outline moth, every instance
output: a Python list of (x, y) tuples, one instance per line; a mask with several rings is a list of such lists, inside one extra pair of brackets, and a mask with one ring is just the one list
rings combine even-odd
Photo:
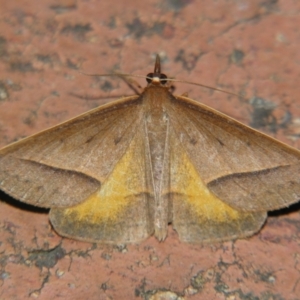
[(60, 235), (84, 241), (111, 243), (132, 243), (142, 241), (153, 234), (160, 242), (166, 238), (168, 224), (172, 223), (181, 241), (193, 243), (214, 242), (247, 237), (259, 231), (266, 219), (268, 211), (286, 207), (298, 201), (300, 196), (300, 152), (217, 111), (184, 96), (174, 96), (170, 91), (166, 75), (162, 74), (159, 57), (157, 57), (153, 73), (148, 74), (148, 84), (141, 94), (123, 98), (90, 111), (75, 118), (0, 149), (0, 189), (12, 197), (34, 206), (50, 208), (50, 220), (54, 228)]

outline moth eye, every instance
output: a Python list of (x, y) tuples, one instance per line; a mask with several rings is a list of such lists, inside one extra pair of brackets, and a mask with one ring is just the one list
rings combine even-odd
[(151, 73), (147, 74), (146, 80), (149, 85), (151, 83), (154, 76), (154, 73)]
[(167, 82), (167, 76), (164, 74), (160, 74), (160, 76), (159, 76), (161, 84), (165, 85)]

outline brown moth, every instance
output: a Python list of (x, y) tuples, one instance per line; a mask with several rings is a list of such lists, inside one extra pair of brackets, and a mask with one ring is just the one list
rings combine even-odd
[(160, 242), (166, 238), (168, 224), (172, 223), (181, 240), (187, 242), (212, 242), (247, 237), (257, 232), (265, 222), (268, 211), (285, 207), (298, 201), (300, 196), (300, 152), (221, 113), (184, 96), (173, 96), (166, 85), (166, 76), (161, 73), (159, 57), (152, 73), (148, 75), (149, 84), (140, 95), (130, 96), (102, 106), (61, 124), (12, 144), (0, 150), (0, 190), (21, 201), (36, 206), (50, 208), (50, 220), (56, 231), (63, 236), (86, 241), (112, 243), (128, 243), (141, 241), (153, 234)]

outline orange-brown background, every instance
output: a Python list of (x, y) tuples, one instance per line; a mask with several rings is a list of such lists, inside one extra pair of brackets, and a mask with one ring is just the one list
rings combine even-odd
[[(188, 92), (191, 97), (204, 102), (246, 123), (251, 124), (300, 149), (298, 137), (300, 114), (299, 84), (300, 62), (300, 2), (289, 0), (222, 0), (124, 1), (68, 0), (60, 1), (50, 0), (12, 1), (0, 0), (0, 146), (44, 129), (117, 97), (133, 93), (120, 81), (110, 78), (93, 78), (82, 75), (78, 70), (90, 73), (108, 73), (114, 70), (143, 75), (152, 71), (155, 53), (161, 53), (164, 73), (177, 78), (206, 84), (242, 94), (248, 99), (255, 96), (265, 99), (262, 105), (274, 108), (262, 110), (245, 99), (222, 96), (187, 85), (176, 84), (176, 93)], [(300, 223), (299, 206), (273, 215), (259, 234), (249, 239), (206, 246), (182, 244), (171, 228), (166, 242), (160, 243), (152, 237), (140, 244), (123, 247), (112, 247), (74, 241), (57, 236), (49, 224), (47, 213), (23, 207), (1, 193), (0, 212), (0, 299), (23, 299), (27, 297), (41, 299), (160, 299), (163, 293), (170, 299), (181, 297), (188, 299), (300, 299)]]

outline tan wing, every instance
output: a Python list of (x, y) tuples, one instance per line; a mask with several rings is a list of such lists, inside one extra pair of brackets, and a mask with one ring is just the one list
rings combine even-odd
[(112, 171), (117, 163), (124, 154), (135, 134), (138, 127), (142, 120), (142, 114), (141, 105), (135, 105), (141, 101), (136, 95), (101, 107), (47, 130), (10, 145), (0, 150), (0, 188), (7, 193), (19, 200), (34, 205), (46, 207), (60, 207), (78, 204), (98, 189)]
[(50, 220), (57, 232), (64, 236), (86, 241), (112, 243), (127, 243), (138, 242), (152, 235), (154, 230), (154, 208), (153, 191), (149, 192), (146, 176), (150, 168), (146, 166), (146, 160), (144, 132), (144, 127), (140, 125), (135, 136), (131, 141), (126, 153), (120, 159), (112, 172), (100, 188), (83, 202), (78, 205), (68, 208), (52, 208), (50, 212)]
[(176, 137), (179, 141), (193, 166), (205, 185), (220, 199), (232, 207), (242, 211), (265, 211), (277, 209), (298, 201), (300, 197), (300, 152), (246, 126), (204, 105), (184, 97), (177, 97), (178, 101), (174, 100), (168, 111), (171, 126), (174, 130)]
[(191, 159), (187, 155), (183, 146), (172, 130), (170, 131), (170, 163), (171, 167), (170, 174), (170, 180), (171, 192), (169, 195), (172, 205), (172, 221), (174, 229), (178, 232), (181, 241), (194, 243), (201, 242), (214, 242), (246, 237), (251, 235), (258, 231), (264, 223), (267, 216), (266, 212), (241, 212), (231, 207), (213, 194), (206, 186), (196, 170)]

